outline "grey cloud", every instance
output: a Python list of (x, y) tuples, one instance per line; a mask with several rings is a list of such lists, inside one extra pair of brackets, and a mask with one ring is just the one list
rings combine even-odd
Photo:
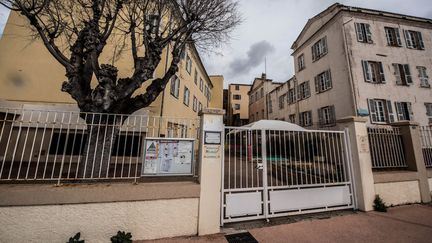
[(248, 73), (251, 69), (256, 67), (262, 63), (263, 63), (266, 56), (267, 55), (275, 51), (275, 47), (267, 41), (263, 40), (263, 41), (258, 42), (251, 45), (247, 53), (247, 58), (236, 58), (230, 63), (229, 67), (229, 71), (232, 76), (236, 76)]

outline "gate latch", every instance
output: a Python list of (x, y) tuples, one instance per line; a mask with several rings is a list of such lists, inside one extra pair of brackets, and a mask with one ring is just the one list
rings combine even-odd
[(263, 163), (257, 163), (256, 168), (257, 169), (262, 170), (263, 168)]

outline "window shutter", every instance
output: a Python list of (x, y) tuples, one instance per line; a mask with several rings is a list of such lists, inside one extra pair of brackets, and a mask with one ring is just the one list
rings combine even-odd
[(424, 47), (424, 43), (423, 41), (421, 32), (417, 32), (417, 36), (419, 44), (419, 48), (422, 50), (426, 49)]
[(324, 117), (323, 113), (324, 109), (323, 108), (319, 108), (321, 109), (318, 109), (318, 123), (320, 126), (324, 125), (324, 121), (323, 117)]
[(402, 30), (404, 31), (404, 35), (406, 42), (407, 48), (413, 48), (413, 43), (411, 37), (409, 33), (410, 32), (406, 30)]
[(327, 45), (327, 37), (325, 36), (322, 40), (322, 44), (323, 50), (322, 49), (323, 53), (322, 51), (321, 56), (327, 53), (328, 50)]
[(360, 23), (355, 23), (355, 27), (357, 35), (357, 40), (360, 42), (364, 42), (364, 38), (362, 30), (362, 27)]
[(379, 68), (381, 83), (385, 83), (386, 82), (385, 77), (384, 70), (382, 62), (379, 62)]
[(407, 107), (409, 115), (409, 120), (413, 120), (413, 115), (414, 115), (413, 113), (412, 106), (411, 102), (407, 102), (406, 105), (407, 103)]
[(402, 103), (400, 102), (395, 102), (396, 111), (398, 118), (399, 121), (403, 121), (404, 120), (404, 116), (403, 112)]
[(315, 45), (314, 44), (311, 48), (312, 56), (312, 60), (315, 61), (316, 57), (315, 49)]
[(304, 114), (306, 113), (300, 113), (299, 116), (299, 122), (300, 126), (304, 126), (305, 125), (304, 122)]
[(372, 122), (376, 122), (377, 121), (376, 108), (375, 100), (371, 99), (368, 99), (368, 101), (370, 117), (372, 121)]
[(401, 47), (402, 45), (402, 43), (400, 35), (399, 30), (398, 28), (394, 28), (395, 35), (396, 37), (397, 45)]
[(390, 47), (392, 45), (391, 36), (391, 29), (386, 27), (385, 26), (385, 31), (387, 42), (387, 43)]
[(370, 25), (368, 24), (364, 24), (364, 26), (366, 34), (366, 39), (368, 43), (373, 43), (371, 30), (370, 29)]
[(402, 85), (401, 75), (400, 74), (399, 65), (394, 63), (391, 65), (393, 65), (395, 78), (396, 78), (396, 84), (398, 85)]
[(371, 77), (368, 61), (362, 61), (362, 64), (364, 76), (366, 82), (371, 82)]
[(392, 104), (390, 100), (387, 100), (386, 103), (387, 103), (387, 107), (388, 119), (390, 123), (394, 123), (395, 121), (395, 119), (393, 111)]
[(310, 88), (309, 81), (306, 81), (304, 85), (305, 91), (304, 90), (305, 94), (305, 98), (311, 97), (310, 96)]
[(327, 86), (327, 90), (328, 89), (332, 88), (332, 80), (331, 73), (330, 69), (326, 71)]
[(410, 71), (409, 66), (410, 65), (406, 64), (404, 66), (403, 64), (405, 76), (405, 81), (406, 79), (407, 84), (412, 85), (413, 83), (412, 77)]
[(331, 124), (335, 124), (336, 122), (335, 107), (333, 104), (331, 107), (330, 105), (330, 111), (329, 109), (330, 115), (330, 122)]
[(320, 93), (319, 82), (319, 75), (318, 75), (314, 77), (315, 81), (315, 89), (316, 93)]

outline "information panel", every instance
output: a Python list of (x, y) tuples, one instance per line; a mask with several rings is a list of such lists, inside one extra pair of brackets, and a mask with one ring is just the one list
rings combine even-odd
[(142, 176), (173, 175), (192, 175), (192, 166), (194, 147), (194, 139), (172, 139), (154, 138), (150, 138), (145, 140), (144, 160), (142, 172)]

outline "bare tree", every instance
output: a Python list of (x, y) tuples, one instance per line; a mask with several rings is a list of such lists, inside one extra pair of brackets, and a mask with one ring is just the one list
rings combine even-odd
[[(239, 23), (238, 3), (234, 0), (0, 0), (0, 4), (19, 13), (27, 19), (35, 37), (40, 38), (51, 55), (64, 67), (67, 80), (63, 82), (61, 90), (68, 93), (76, 102), (82, 112), (97, 113), (101, 115), (82, 115), (88, 124), (108, 124), (108, 126), (101, 125), (96, 129), (88, 129), (89, 133), (85, 156), (95, 161), (92, 168), (85, 168), (87, 177), (90, 170), (97, 174), (104, 173), (102, 162), (109, 155), (112, 141), (104, 140), (104, 136), (95, 136), (91, 131), (103, 132), (118, 135), (119, 127), (111, 124), (122, 124), (128, 115), (151, 104), (165, 88), (172, 76), (177, 72), (182, 53), (187, 45), (191, 44), (203, 48), (208, 48), (219, 44), (228, 39), (230, 33)], [(108, 43), (113, 43), (116, 47), (111, 49), (113, 58), (129, 51), (132, 57), (133, 72), (129, 77), (119, 78), (117, 68), (111, 64), (101, 64), (101, 56)], [(162, 50), (170, 46), (170, 63), (164, 76), (153, 79), (153, 74), (161, 59)], [(149, 81), (145, 93), (136, 94), (137, 90)], [(125, 114), (120, 120), (108, 115), (111, 113)], [(92, 79), (96, 85), (92, 88)]]

